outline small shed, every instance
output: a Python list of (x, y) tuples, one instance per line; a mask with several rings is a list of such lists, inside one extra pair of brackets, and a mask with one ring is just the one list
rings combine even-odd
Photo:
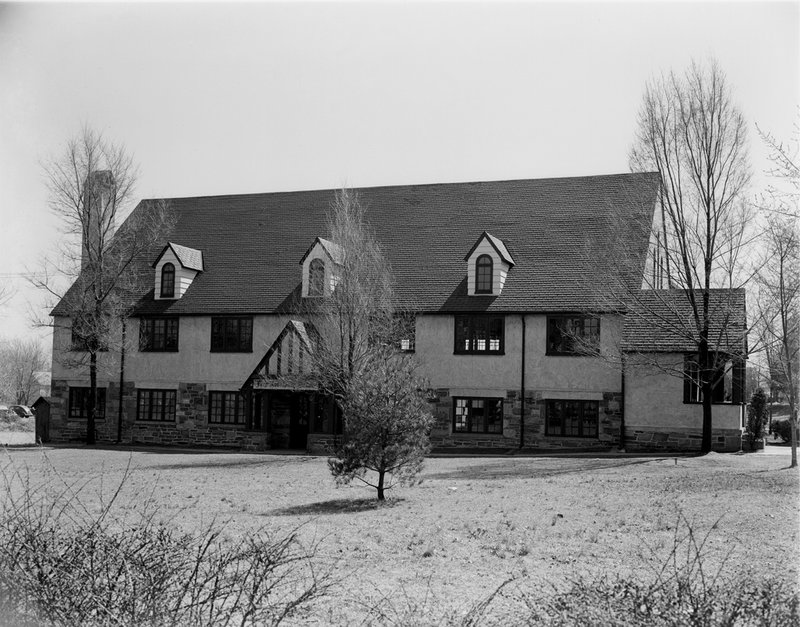
[(35, 420), (36, 442), (45, 443), (49, 441), (49, 425), (50, 419), (51, 397), (40, 396), (31, 406), (35, 414)]

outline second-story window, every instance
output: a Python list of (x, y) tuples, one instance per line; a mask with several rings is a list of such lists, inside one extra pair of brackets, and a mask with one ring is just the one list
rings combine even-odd
[(504, 350), (504, 317), (488, 315), (460, 315), (455, 317), (455, 354), (502, 354)]
[(165, 263), (162, 268), (161, 277), (161, 289), (160, 296), (163, 298), (174, 298), (175, 278), (175, 266), (171, 263)]
[(590, 355), (596, 354), (600, 344), (600, 322), (599, 318), (588, 316), (550, 316), (547, 320), (547, 339), (546, 354), (559, 356)]
[(139, 350), (143, 352), (178, 352), (179, 325), (179, 318), (175, 317), (167, 318), (142, 318), (140, 321)]
[(476, 261), (475, 292), (489, 294), (493, 293), (493, 262), (491, 256), (483, 254), (479, 256)]
[(224, 317), (211, 317), (211, 352), (252, 352), (252, 340), (253, 320), (251, 316), (228, 316)]
[(324, 295), (325, 267), (324, 262), (320, 259), (314, 259), (309, 263), (308, 296), (313, 297), (320, 297)]

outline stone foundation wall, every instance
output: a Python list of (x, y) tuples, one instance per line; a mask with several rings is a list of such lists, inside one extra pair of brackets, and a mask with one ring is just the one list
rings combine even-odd
[[(126, 444), (217, 447), (250, 450), (266, 450), (270, 448), (270, 434), (256, 431), (248, 431), (242, 426), (208, 425), (208, 395), (205, 384), (191, 383), (179, 383), (176, 401), (176, 420), (169, 422), (145, 422), (136, 420), (137, 392), (134, 383), (125, 383), (121, 394), (122, 411), (122, 432), (120, 442)], [(86, 419), (69, 420), (68, 416), (69, 386), (65, 381), (59, 380), (52, 383), (51, 423), (50, 427), (51, 441), (55, 443), (82, 442), (86, 439)], [(96, 421), (96, 437), (98, 443), (117, 442), (120, 401), (119, 386), (109, 382), (100, 386), (106, 388), (106, 419)]]
[[(650, 451), (700, 452), (702, 437), (702, 429), (681, 429), (681, 428), (658, 430), (649, 427), (645, 428), (630, 427), (625, 430), (625, 448), (627, 452)], [(712, 450), (719, 452), (734, 452), (740, 450), (742, 443), (742, 431), (738, 429), (712, 429)]]
[[(599, 409), (598, 438), (565, 438), (545, 435), (545, 402), (540, 391), (525, 390), (524, 403), (524, 448), (540, 449), (591, 450), (607, 450), (618, 446), (621, 417), (621, 394), (614, 392), (604, 393)], [(452, 422), (453, 400), (449, 389), (442, 388), (431, 391), (435, 425), (431, 433), (431, 443), (436, 448), (519, 448), (521, 421), (523, 417), (522, 395), (519, 390), (507, 390), (504, 398), (503, 413), (503, 434), (461, 434), (452, 432)]]

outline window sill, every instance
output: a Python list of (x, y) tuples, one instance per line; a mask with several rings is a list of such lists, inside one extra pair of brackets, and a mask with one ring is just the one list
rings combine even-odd
[(452, 430), (450, 436), (463, 436), (476, 438), (482, 438), (495, 436), (498, 437), (504, 437), (504, 434), (501, 432), (469, 432)]
[(154, 349), (150, 349), (142, 350), (144, 349), (139, 349), (140, 354), (141, 353), (178, 353), (179, 351), (178, 349), (158, 350)]
[[(712, 401), (712, 406), (736, 406), (745, 405), (746, 403), (742, 402), (724, 401)], [(702, 406), (704, 402), (700, 401), (683, 401), (683, 405), (693, 405)]]
[(208, 352), (219, 354), (249, 354), (253, 353), (252, 348), (247, 350), (234, 350), (212, 349)]
[(554, 440), (576, 440), (574, 439), (591, 441), (592, 440), (599, 441), (599, 436), (597, 435), (588, 436), (572, 435), (558, 435), (544, 434), (546, 438)]
[(243, 423), (239, 424), (223, 423), (208, 422), (207, 425), (210, 429), (212, 427), (216, 428), (220, 428), (234, 430), (245, 430), (247, 426)]
[(135, 426), (136, 425), (177, 425), (175, 420), (162, 421), (150, 420), (152, 421), (144, 420), (138, 420), (138, 419), (134, 421)]
[(454, 351), (453, 355), (483, 356), (504, 356), (505, 354), (504, 350), (500, 351)]

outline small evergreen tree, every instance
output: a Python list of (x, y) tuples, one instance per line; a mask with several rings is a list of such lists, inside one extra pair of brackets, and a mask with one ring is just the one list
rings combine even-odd
[(764, 392), (761, 388), (757, 388), (754, 392), (751, 398), (748, 406), (747, 427), (746, 434), (751, 452), (755, 450), (757, 441), (763, 439), (768, 418), (767, 398)]
[[(355, 479), (377, 489), (377, 500), (385, 500), (385, 491), (397, 484), (412, 484), (422, 468), (425, 454), (429, 451), (429, 432), (433, 424), (433, 417), (428, 407), (424, 392), (424, 382), (415, 374), (415, 365), (409, 357), (395, 353), (388, 348), (382, 351), (376, 351), (369, 355), (348, 382), (341, 402), (344, 424), (344, 438), (327, 463), (338, 484), (346, 484)], [(378, 477), (369, 476), (368, 471), (375, 473)]]

